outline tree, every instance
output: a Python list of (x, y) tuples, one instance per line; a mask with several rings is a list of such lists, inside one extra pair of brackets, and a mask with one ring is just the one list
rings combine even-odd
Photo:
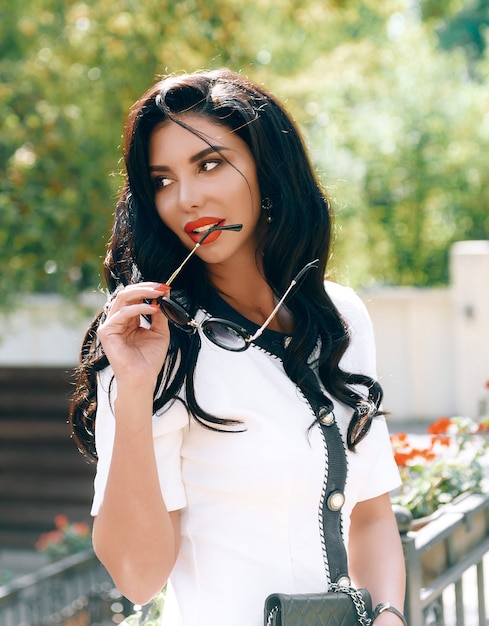
[(440, 53), (435, 35), (429, 37), (422, 23), (397, 14), (398, 26), (391, 24), (381, 45), (366, 39), (345, 42), (326, 57), (317, 59), (314, 70), (324, 78), (320, 86), (303, 84), (299, 88), (305, 100), (309, 118), (306, 122), (316, 159), (323, 172), (323, 180), (336, 200), (338, 238), (336, 253), (340, 267), (346, 267), (341, 276), (355, 285), (373, 283), (411, 285), (445, 284), (448, 279), (448, 252), (451, 244), (458, 239), (486, 239), (489, 235), (489, 96), (484, 86), (469, 78), (461, 52)]
[(5, 269), (0, 278), (0, 290), (5, 303), (8, 294), (21, 292), (56, 291), (71, 293), (97, 285), (115, 196), (120, 183), (118, 174), (110, 175), (117, 168), (122, 122), (130, 105), (159, 73), (183, 67), (184, 62), (196, 67), (215, 55), (215, 63), (241, 62), (241, 46), (229, 45), (238, 26), (241, 9), (228, 2), (197, 3), (191, 0), (162, 2), (135, 0), (118, 0), (111, 2), (66, 3), (60, 0), (30, 0), (1, 10), (0, 115), (3, 122), (0, 132), (0, 211), (2, 222), (0, 233), (0, 260)]
[[(333, 257), (349, 268), (347, 277), (355, 286), (373, 281), (406, 284), (431, 284), (447, 280), (447, 248), (454, 239), (487, 236), (487, 97), (481, 83), (471, 79), (460, 53), (440, 50), (433, 26), (458, 14), (461, 0), (420, 2), (425, 22), (414, 19), (407, 0), (302, 0), (277, 0), (244, 5), (240, 0), (88, 0), (26, 0), (21, 3), (0, 2), (0, 85), (0, 263), (0, 307), (15, 293), (55, 291), (72, 295), (97, 287), (115, 198), (121, 183), (118, 168), (123, 120), (131, 103), (162, 73), (226, 65), (268, 85), (286, 103), (305, 130), (324, 181), (334, 198), (337, 212), (338, 243)], [(488, 75), (485, 52), (477, 64), (480, 77)]]

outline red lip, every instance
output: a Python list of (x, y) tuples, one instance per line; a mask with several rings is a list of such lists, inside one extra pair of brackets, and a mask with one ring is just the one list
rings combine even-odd
[[(196, 220), (189, 222), (185, 225), (184, 230), (189, 236), (194, 243), (198, 243), (206, 231), (204, 227), (208, 226), (210, 227), (218, 224), (220, 225), (224, 223), (224, 219), (212, 217), (203, 217)], [(203, 245), (211, 243), (217, 239), (221, 235), (221, 231), (215, 231), (208, 236), (202, 244)]]

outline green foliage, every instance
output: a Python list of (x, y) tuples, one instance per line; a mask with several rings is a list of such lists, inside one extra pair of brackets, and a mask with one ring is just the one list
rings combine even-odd
[[(410, 12), (408, 0), (279, 1), (244, 4), (238, 0), (85, 0), (26, 0), (20, 4), (0, 0), (0, 301), (2, 307), (12, 295), (28, 292), (58, 292), (72, 295), (98, 286), (114, 202), (120, 183), (120, 145), (123, 121), (130, 105), (161, 73), (227, 65), (266, 85), (286, 102), (305, 131), (315, 159), (337, 207), (338, 240), (334, 260), (345, 269), (344, 278), (356, 285), (371, 282), (431, 284), (447, 281), (447, 248), (453, 240), (488, 237), (487, 211), (489, 142), (488, 97), (481, 80), (473, 81), (463, 54), (441, 51), (433, 28), (454, 18), (463, 7), (459, 2), (420, 2), (426, 26)], [(481, 54), (477, 66), (477, 78), (487, 76), (487, 59)]]
[(4, 569), (0, 569), (0, 587), (9, 583), (14, 579), (13, 574), (8, 570)]
[(474, 1), (463, 3), (466, 5), (448, 19), (444, 20), (442, 25), (439, 30), (440, 44), (447, 49), (452, 49), (456, 47), (462, 47), (466, 52), (469, 59), (481, 59), (485, 53), (486, 47), (486, 30), (489, 25), (489, 0), (472, 0)]
[(458, 52), (439, 54), (435, 37), (430, 40), (420, 25), (402, 18), (398, 25), (392, 24), (381, 47), (370, 41), (347, 42), (316, 62), (315, 71), (324, 77), (320, 85), (300, 83), (299, 88), (309, 117), (304, 120), (323, 179), (334, 198), (337, 211), (337, 265), (344, 268), (342, 278), (356, 284), (380, 283), (422, 286), (447, 283), (448, 279), (448, 253), (451, 243), (461, 239), (487, 239), (489, 235), (489, 95), (484, 85), (468, 79), (464, 56)]
[(31, 0), (4, 11), (0, 35), (2, 58), (0, 65), (0, 117), (3, 121), (0, 133), (0, 210), (2, 217), (0, 236), (0, 260), (5, 270), (0, 277), (0, 290), (4, 297), (13, 292), (56, 291), (71, 293), (97, 285), (115, 197), (120, 181), (117, 174), (110, 176), (118, 166), (122, 122), (130, 105), (152, 82), (156, 74), (185, 65), (198, 66), (213, 55), (226, 63), (235, 58), (239, 64), (239, 47), (233, 52), (229, 45), (238, 26), (239, 12), (229, 3), (217, 3), (210, 9), (198, 2), (143, 2), (136, 0), (120, 0), (108, 3), (68, 3), (51, 0)]
[(422, 16), (425, 21), (433, 20), (434, 19), (438, 21), (447, 19), (456, 12), (461, 10), (466, 2), (466, 0), (419, 0), (419, 8)]

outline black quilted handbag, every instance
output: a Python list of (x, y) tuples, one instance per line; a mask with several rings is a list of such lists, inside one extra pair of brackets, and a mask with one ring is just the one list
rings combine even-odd
[(327, 591), (322, 593), (300, 594), (273, 593), (266, 598), (264, 610), (264, 626), (372, 626), (372, 606), (370, 594), (366, 589), (356, 589), (351, 586), (349, 577), (346, 551), (341, 531), (341, 509), (344, 502), (343, 494), (346, 481), (346, 455), (341, 437), (333, 413), (328, 411), (323, 407), (316, 407), (328, 461), (328, 470), (321, 500), (320, 530), (326, 567), (330, 583)]
[(265, 601), (265, 626), (370, 626), (372, 622), (371, 618), (372, 610), (370, 594), (364, 589), (357, 590), (350, 587), (341, 588), (336, 586), (328, 592), (313, 594), (298, 594), (294, 595), (282, 594), (271, 594)]

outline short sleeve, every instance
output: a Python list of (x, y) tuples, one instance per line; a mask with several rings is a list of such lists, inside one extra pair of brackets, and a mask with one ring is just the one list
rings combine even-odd
[[(181, 447), (183, 436), (183, 430), (188, 427), (188, 415), (185, 405), (178, 399), (169, 403), (153, 415), (153, 432), (154, 448), (162, 496), (169, 511), (180, 509), (186, 507), (186, 500), (181, 471)], [(97, 384), (97, 410), (95, 428), (95, 443), (98, 457), (97, 468), (94, 484), (94, 496), (91, 511), (92, 516), (97, 516), (103, 500), (110, 469), (115, 431), (115, 417), (113, 409), (114, 402), (117, 392), (115, 380), (110, 366), (99, 373)]]
[(357, 446), (356, 451), (352, 456), (360, 466), (356, 475), (358, 483), (357, 502), (373, 498), (392, 491), (400, 486), (401, 482), (399, 471), (395, 461), (385, 419), (382, 415), (374, 418), (368, 434)]
[[(396, 489), (401, 483), (399, 472), (393, 453), (386, 421), (383, 416), (374, 417), (368, 434), (356, 447), (356, 451), (349, 455), (349, 473), (352, 477), (351, 486), (355, 493), (355, 501), (367, 500)], [(376, 380), (376, 352), (373, 326), (366, 307), (358, 295), (350, 288), (327, 281), (324, 286), (348, 327), (350, 336), (350, 344), (340, 362), (340, 366), (344, 371), (365, 374)], [(345, 423), (340, 425), (345, 433), (349, 424)]]

